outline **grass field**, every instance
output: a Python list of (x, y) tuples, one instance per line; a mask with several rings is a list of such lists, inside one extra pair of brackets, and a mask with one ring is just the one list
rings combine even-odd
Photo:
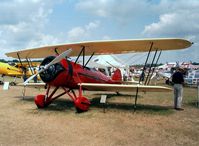
[(92, 104), (88, 112), (77, 114), (72, 102), (65, 96), (58, 99), (48, 107), (44, 109), (37, 109), (34, 103), (34, 96), (38, 94), (45, 93), (45, 90), (30, 88), (26, 90), (26, 97), (22, 100), (22, 87), (13, 86), (7, 91), (3, 91), (1, 85), (0, 87), (0, 140), (0, 145), (68, 145), (105, 146), (109, 145), (113, 146), (128, 145), (142, 145), (157, 146), (161, 145), (170, 146), (180, 145), (195, 146), (199, 146), (199, 108), (196, 107), (197, 95), (197, 89), (185, 87), (184, 92), (183, 105), (184, 111), (175, 111), (173, 108), (173, 93), (143, 93), (139, 94), (137, 110), (134, 113), (134, 98), (133, 93), (122, 94), (118, 96), (112, 93), (108, 93), (108, 102), (106, 110), (104, 114), (102, 106), (99, 102), (100, 98), (100, 92), (93, 92), (85, 91), (84, 95), (89, 98)]

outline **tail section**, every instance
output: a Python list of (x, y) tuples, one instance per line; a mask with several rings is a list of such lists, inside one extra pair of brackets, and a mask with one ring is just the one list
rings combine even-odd
[(118, 81), (122, 81), (122, 75), (120, 69), (116, 69), (114, 72), (114, 74), (112, 76), (112, 80)]

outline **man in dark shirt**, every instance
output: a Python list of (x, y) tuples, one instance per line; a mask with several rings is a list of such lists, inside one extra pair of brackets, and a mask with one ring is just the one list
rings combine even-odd
[(183, 70), (182, 68), (178, 68), (177, 70), (176, 68), (176, 72), (172, 75), (172, 81), (174, 84), (174, 109), (179, 110), (184, 110), (180, 107), (182, 106), (183, 90), (183, 86), (184, 82), (183, 73), (182, 74)]

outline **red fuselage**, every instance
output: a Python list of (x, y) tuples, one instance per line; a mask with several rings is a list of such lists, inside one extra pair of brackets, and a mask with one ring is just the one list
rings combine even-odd
[(119, 83), (121, 82), (112, 79), (101, 72), (97, 70), (86, 67), (84, 67), (81, 65), (74, 62), (64, 59), (60, 62), (61, 64), (61, 65), (64, 69), (57, 74), (50, 82), (43, 81), (52, 86), (61, 86), (73, 89), (77, 89), (79, 83), (106, 83), (111, 84), (115, 83)]

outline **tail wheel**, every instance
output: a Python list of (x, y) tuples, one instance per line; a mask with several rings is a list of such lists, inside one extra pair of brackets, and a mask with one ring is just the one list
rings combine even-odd
[(44, 108), (45, 106), (45, 95), (37, 95), (34, 100), (36, 105), (37, 105), (38, 108)]
[(87, 98), (82, 96), (83, 97), (78, 97), (74, 102), (76, 108), (78, 113), (83, 112), (88, 110), (91, 103), (90, 102)]

